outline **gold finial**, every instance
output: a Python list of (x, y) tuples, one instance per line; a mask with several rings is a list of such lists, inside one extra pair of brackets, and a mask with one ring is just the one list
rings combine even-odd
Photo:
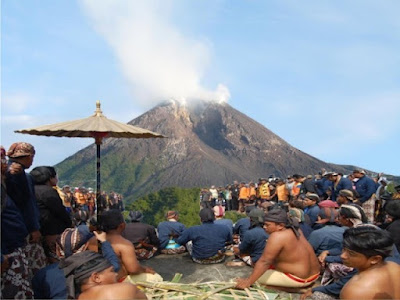
[(102, 114), (102, 112), (100, 107), (101, 105), (99, 100), (96, 101), (96, 106), (95, 115), (97, 116), (101, 116)]

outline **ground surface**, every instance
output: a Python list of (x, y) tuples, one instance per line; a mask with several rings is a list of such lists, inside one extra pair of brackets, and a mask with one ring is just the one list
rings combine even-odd
[[(202, 265), (192, 262), (192, 261), (188, 253), (177, 255), (159, 255), (147, 261), (140, 261), (142, 265), (151, 267), (164, 278), (164, 280), (169, 281), (174, 277), (175, 273), (179, 273), (183, 274), (180, 283), (190, 283), (215, 281), (228, 282), (235, 278), (242, 277), (247, 277), (252, 273), (252, 268), (247, 266), (237, 267), (228, 267), (223, 263), (208, 265)], [(293, 294), (277, 291), (280, 295), (279, 299), (299, 299), (300, 294)], [(234, 257), (227, 257), (227, 261), (232, 260)]]

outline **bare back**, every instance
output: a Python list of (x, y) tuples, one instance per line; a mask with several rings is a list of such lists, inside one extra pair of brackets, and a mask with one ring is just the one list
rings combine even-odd
[(399, 282), (400, 276), (400, 266), (393, 262), (388, 262), (377, 268), (371, 268), (354, 276), (344, 287), (340, 295), (341, 299), (400, 299), (400, 286)]
[(116, 283), (112, 284), (101, 285), (95, 286), (83, 292), (79, 295), (78, 299), (82, 300), (91, 299), (113, 300), (124, 299), (147, 299), (146, 295), (137, 288), (136, 286), (129, 283)]
[(280, 249), (278, 254), (275, 259), (274, 264), (276, 270), (294, 275), (301, 278), (307, 278), (320, 272), (320, 266), (313, 249), (301, 232), (299, 239), (297, 239), (294, 233), (291, 229), (285, 229), (285, 230), (273, 232), (268, 239), (267, 245), (264, 251), (268, 251), (268, 244), (275, 244), (276, 250)]

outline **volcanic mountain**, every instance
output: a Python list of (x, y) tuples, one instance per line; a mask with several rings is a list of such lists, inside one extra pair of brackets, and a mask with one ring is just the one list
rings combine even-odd
[[(171, 186), (188, 187), (201, 187), (213, 185), (225, 185), (236, 180), (249, 182), (273, 174), (280, 177), (290, 174), (315, 174), (323, 168), (347, 173), (351, 167), (328, 164), (293, 147), (262, 125), (225, 103), (221, 104), (210, 102), (199, 101), (184, 105), (175, 101), (167, 101), (157, 106), (128, 123), (168, 136), (164, 139), (105, 139), (101, 148), (101, 175), (102, 189), (109, 191), (114, 190), (124, 195), (128, 201), (152, 191)], [(64, 182), (76, 186), (80, 185), (94, 186), (95, 146), (91, 145), (78, 152), (57, 165), (59, 176)]]

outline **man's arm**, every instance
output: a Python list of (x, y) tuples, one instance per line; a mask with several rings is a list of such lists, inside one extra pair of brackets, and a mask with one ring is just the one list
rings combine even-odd
[(269, 238), (265, 248), (261, 257), (257, 262), (252, 273), (249, 278), (244, 279), (238, 278), (236, 287), (242, 289), (247, 288), (259, 279), (269, 268), (273, 264), (275, 260), (278, 256), (283, 247), (282, 236), (279, 235), (279, 233), (272, 233)]

